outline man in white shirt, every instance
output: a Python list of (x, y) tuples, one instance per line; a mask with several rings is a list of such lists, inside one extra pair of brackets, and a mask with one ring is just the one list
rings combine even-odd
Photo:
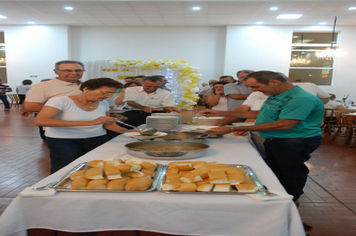
[(180, 113), (178, 109), (174, 108), (175, 104), (175, 100), (172, 93), (166, 90), (160, 88), (163, 81), (162, 77), (156, 76), (146, 76), (141, 81), (142, 86), (130, 87), (125, 90), (125, 97), (123, 102), (127, 102), (126, 103), (123, 109), (127, 109), (130, 110), (121, 114), (129, 119), (125, 122), (134, 126), (138, 126), (142, 124), (146, 123), (146, 117), (151, 115), (151, 113), (156, 112), (170, 112), (172, 111)]
[[(59, 76), (53, 79), (35, 84), (31, 87), (27, 94), (24, 102), (22, 106), (21, 115), (24, 116), (28, 116), (29, 113), (33, 112), (37, 112), (41, 111), (44, 105), (50, 98), (55, 97), (72, 95), (76, 95), (82, 93), (79, 89), (80, 83), (80, 79), (82, 78), (84, 71), (84, 64), (78, 61), (65, 60), (55, 63), (54, 73)], [(39, 126), (41, 139), (45, 140), (44, 131), (43, 133), (42, 127)]]

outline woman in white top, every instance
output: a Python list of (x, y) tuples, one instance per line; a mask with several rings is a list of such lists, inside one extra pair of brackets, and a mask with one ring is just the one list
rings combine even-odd
[(118, 89), (122, 87), (122, 83), (109, 78), (98, 78), (89, 80), (81, 84), (80, 88), (83, 92), (79, 95), (69, 96), (54, 97), (49, 100), (35, 119), (35, 125), (46, 127), (47, 144), (50, 150), (51, 168), (51, 173), (55, 172), (81, 156), (99, 146), (107, 141), (106, 129), (121, 133), (127, 132), (126, 129), (116, 125), (115, 118), (106, 115), (109, 110), (109, 104), (105, 99), (114, 95)]
[(32, 80), (29, 80), (27, 79), (22, 81), (22, 85), (20, 85), (16, 87), (16, 91), (18, 95), (19, 99), (19, 103), (22, 104), (25, 99), (27, 93), (31, 87), (32, 83)]
[(226, 111), (228, 110), (227, 103), (227, 98), (224, 92), (224, 85), (228, 83), (220, 81), (219, 82), (215, 82), (213, 85), (212, 91), (213, 93), (207, 95), (206, 104), (213, 110), (219, 110)]

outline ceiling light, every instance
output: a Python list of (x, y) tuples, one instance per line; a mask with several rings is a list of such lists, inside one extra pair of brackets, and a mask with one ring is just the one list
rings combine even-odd
[(301, 14), (282, 14), (278, 16), (277, 15), (277, 19), (297, 19), (301, 17), (303, 15)]
[(273, 11), (278, 10), (278, 7), (270, 7), (269, 10)]
[(74, 9), (73, 7), (67, 6), (68, 7), (64, 7), (64, 9), (70, 11)]
[(195, 6), (191, 8), (193, 9), (191, 10), (198, 11), (201, 9), (199, 6)]
[(35, 24), (35, 22), (31, 21), (26, 22), (29, 24)]
[(347, 9), (349, 10), (356, 10), (356, 7), (351, 7), (349, 8)]
[(318, 24), (323, 25), (327, 24), (325, 23), (327, 22), (321, 22)]
[(263, 22), (261, 21), (257, 22), (255, 23), (257, 24), (263, 24)]
[(8, 17), (1, 15), (0, 14), (0, 19), (6, 19)]

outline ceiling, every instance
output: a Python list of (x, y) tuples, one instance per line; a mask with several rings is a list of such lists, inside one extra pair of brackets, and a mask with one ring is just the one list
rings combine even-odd
[[(78, 1), (36, 1), (28, 0), (20, 1), (0, 0), (0, 15), (6, 16), (6, 19), (0, 19), (0, 25), (26, 25), (28, 21), (32, 21), (36, 24), (43, 25), (95, 26), (146, 26), (185, 26), (214, 26), (237, 25), (252, 25), (259, 21), (266, 25), (319, 25), (320, 22), (326, 22), (326, 25), (332, 25), (334, 20), (334, 16), (338, 17), (337, 25), (356, 25), (356, 10), (352, 11), (348, 10), (349, 7), (356, 7), (356, 1), (309, 1), (305, 0), (289, 1), (241, 1), (237, 0), (231, 1), (124, 1), (117, 0), (105, 1), (76, 0)], [(280, 14), (303, 14), (301, 18), (294, 20), (287, 20), (275, 19)], [(201, 11), (191, 11), (192, 6), (201, 6)], [(63, 8), (66, 6), (70, 6), (74, 8), (72, 11), (68, 11)], [(280, 8), (275, 11), (268, 10), (273, 6)]]

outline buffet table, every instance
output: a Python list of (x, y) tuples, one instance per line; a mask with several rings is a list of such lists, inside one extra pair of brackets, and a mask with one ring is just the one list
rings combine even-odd
[[(155, 191), (142, 193), (84, 192), (57, 192), (54, 196), (46, 197), (24, 197), (18, 196), (9, 206), (0, 218), (0, 235), (14, 235), (18, 236), (27, 235), (26, 230), (32, 228), (38, 228), (74, 232), (90, 232), (120, 230), (138, 230), (181, 235), (209, 235), (230, 236), (234, 235), (295, 236), (305, 235), (300, 217), (295, 204), (290, 200), (259, 201), (244, 195), (231, 194), (225, 193), (221, 194), (167, 193)], [(220, 163), (233, 164), (241, 164), (250, 166), (265, 186), (272, 190), (285, 191), (271, 171), (266, 165), (256, 150), (251, 144), (248, 137), (237, 137), (229, 134), (221, 138), (210, 138), (207, 144), (211, 146), (207, 153), (202, 157), (190, 160), (203, 160), (209, 162), (215, 161)], [(39, 182), (34, 186), (42, 186), (58, 179), (78, 164), (89, 160), (116, 158), (126, 159), (133, 157), (126, 153), (124, 145), (135, 140), (131, 138), (121, 135), (81, 157), (66, 167)], [(156, 160), (157, 163), (165, 164), (170, 161)]]

